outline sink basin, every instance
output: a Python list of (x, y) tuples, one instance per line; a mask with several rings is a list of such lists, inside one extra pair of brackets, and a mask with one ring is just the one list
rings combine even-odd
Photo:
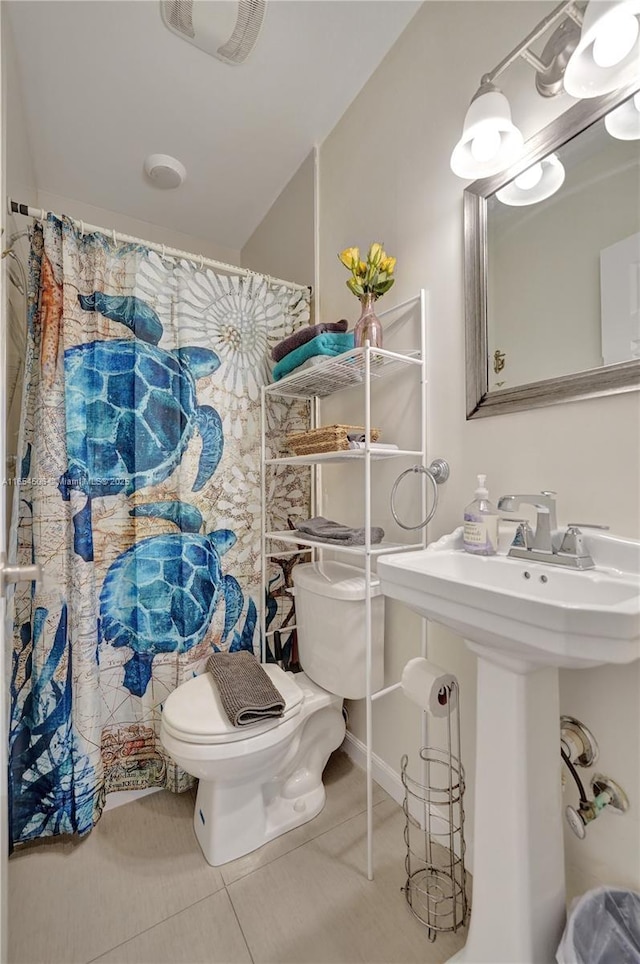
[(445, 625), (474, 644), (491, 648), (495, 660), (509, 661), (515, 670), (519, 659), (521, 671), (544, 665), (571, 668), (591, 667), (607, 663), (628, 663), (640, 657), (640, 543), (598, 533), (588, 539), (596, 569), (578, 572), (506, 556), (508, 541), (497, 555), (488, 557), (468, 554), (463, 549), (460, 529), (422, 550), (379, 559), (378, 568), (384, 594), (403, 602), (430, 619)]
[(560, 722), (558, 670), (630, 662), (640, 658), (640, 542), (608, 535), (585, 533), (585, 542), (597, 568), (580, 572), (506, 556), (511, 539), (506, 534), (496, 557), (470, 556), (462, 550), (462, 528), (422, 550), (378, 558), (378, 571), (383, 592), (462, 636), (477, 658), (476, 779), (474, 825), (474, 874), (473, 905), (467, 943), (454, 960), (471, 964), (553, 964), (565, 921), (565, 899), (560, 760)]

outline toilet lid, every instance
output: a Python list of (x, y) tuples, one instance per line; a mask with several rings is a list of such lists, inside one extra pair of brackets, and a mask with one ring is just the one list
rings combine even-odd
[(262, 722), (240, 727), (233, 726), (225, 713), (217, 687), (210, 673), (206, 672), (185, 682), (170, 694), (163, 706), (162, 721), (168, 733), (185, 742), (214, 744), (246, 740), (275, 728), (294, 716), (300, 711), (303, 700), (303, 692), (296, 682), (294, 674), (286, 673), (275, 664), (261, 664), (286, 703), (283, 716), (270, 718)]

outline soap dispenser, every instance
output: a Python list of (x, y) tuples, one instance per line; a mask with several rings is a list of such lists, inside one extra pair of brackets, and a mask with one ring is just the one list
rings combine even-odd
[(496, 509), (489, 500), (489, 494), (485, 485), (486, 475), (477, 475), (478, 487), (475, 492), (475, 499), (464, 509), (464, 525), (463, 540), (464, 550), (471, 553), (485, 555), (496, 554), (498, 542), (498, 517)]

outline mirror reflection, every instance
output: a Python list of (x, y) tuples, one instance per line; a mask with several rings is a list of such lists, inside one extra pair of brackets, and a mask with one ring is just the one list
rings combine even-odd
[[(488, 285), (487, 342), (490, 391), (502, 389), (640, 358), (640, 140), (611, 136), (610, 127), (628, 136), (640, 127), (639, 94), (590, 127), (511, 181), (487, 199), (487, 247)], [(623, 118), (616, 128), (615, 115)]]

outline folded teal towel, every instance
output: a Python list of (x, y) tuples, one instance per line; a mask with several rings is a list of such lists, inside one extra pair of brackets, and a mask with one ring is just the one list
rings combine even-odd
[(291, 372), (310, 358), (317, 355), (336, 356), (354, 348), (354, 337), (353, 332), (339, 333), (327, 332), (319, 335), (290, 352), (273, 367), (273, 375), (274, 381), (278, 381)]

